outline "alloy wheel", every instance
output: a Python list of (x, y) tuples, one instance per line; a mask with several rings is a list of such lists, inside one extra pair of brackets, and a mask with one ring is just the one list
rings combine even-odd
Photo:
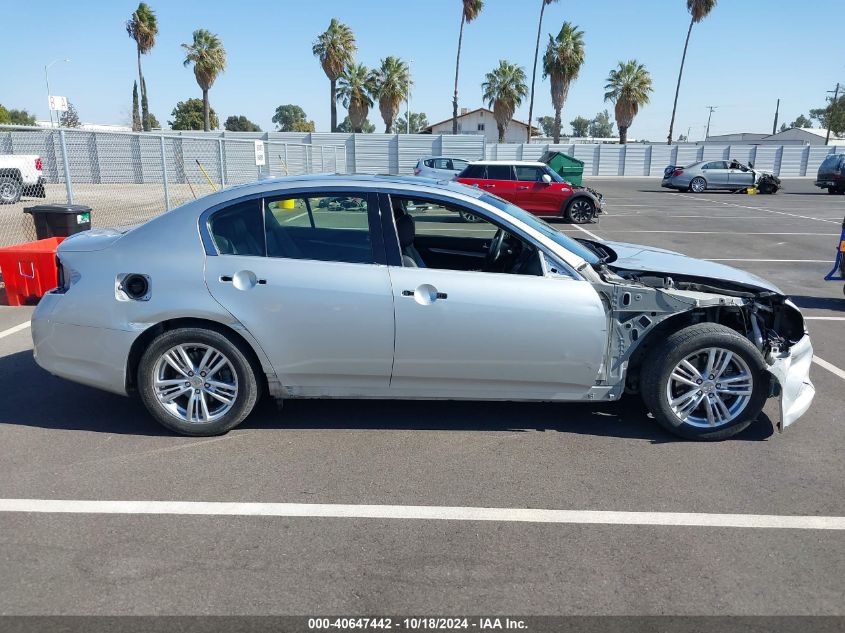
[(207, 424), (219, 420), (235, 405), (238, 394), (238, 381), (234, 366), (227, 356), (211, 345), (187, 343), (174, 346), (159, 357), (153, 371), (153, 391), (160, 406), (170, 414), (189, 424)]
[(579, 200), (574, 201), (570, 207), (569, 212), (570, 219), (574, 222), (580, 224), (588, 222), (593, 217), (593, 205), (589, 202), (580, 198)]
[(696, 351), (681, 360), (673, 369), (667, 382), (665, 395), (674, 414), (684, 423), (701, 428), (714, 428), (726, 425), (734, 420), (744, 411), (751, 399), (754, 389), (754, 379), (748, 365), (738, 354), (724, 348), (712, 347)]
[(701, 178), (696, 178), (692, 180), (690, 186), (691, 190), (695, 193), (701, 193), (705, 191), (706, 185), (705, 181)]

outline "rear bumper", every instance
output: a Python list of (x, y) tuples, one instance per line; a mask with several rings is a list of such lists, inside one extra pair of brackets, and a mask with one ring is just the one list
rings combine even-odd
[(59, 377), (121, 395), (126, 395), (126, 367), (130, 349), (139, 332), (69, 324), (56, 320), (51, 313), (63, 296), (47, 293), (40, 302), (32, 318), (32, 333), (35, 361), (42, 368)]
[(839, 187), (845, 188), (845, 180), (827, 179), (820, 179), (814, 182), (816, 187), (823, 188), (841, 188)]
[(768, 367), (769, 372), (773, 375), (779, 385), (780, 419), (777, 430), (781, 431), (796, 421), (808, 410), (815, 395), (815, 389), (810, 379), (809, 374), (813, 356), (813, 347), (807, 334), (787, 352), (776, 359), (774, 363)]

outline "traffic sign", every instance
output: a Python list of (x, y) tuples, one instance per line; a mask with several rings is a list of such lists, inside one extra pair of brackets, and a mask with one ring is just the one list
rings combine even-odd
[(254, 141), (255, 151), (255, 162), (256, 166), (264, 166), (266, 163), (265, 150), (263, 141)]

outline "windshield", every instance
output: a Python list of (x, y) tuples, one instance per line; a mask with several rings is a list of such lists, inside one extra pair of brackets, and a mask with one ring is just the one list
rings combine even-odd
[(568, 182), (564, 179), (556, 172), (547, 165), (544, 168), (544, 172), (550, 176), (554, 182), (563, 183)]
[(577, 255), (591, 264), (597, 264), (602, 261), (596, 254), (585, 246), (560, 232), (544, 221), (530, 213), (496, 196), (484, 194), (478, 199), (518, 219), (572, 253)]

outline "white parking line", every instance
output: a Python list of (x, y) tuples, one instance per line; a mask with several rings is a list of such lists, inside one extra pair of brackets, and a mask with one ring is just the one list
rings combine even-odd
[(840, 378), (845, 379), (845, 370), (841, 369), (829, 362), (814, 355), (813, 358), (813, 362), (823, 368), (829, 371)]
[(822, 263), (831, 264), (829, 259), (822, 260), (800, 259), (748, 259), (726, 258), (709, 258), (705, 261), (726, 262), (755, 262), (784, 263)]
[[(607, 233), (656, 233), (679, 234), (697, 234), (720, 235), (737, 235), (737, 231), (696, 231), (674, 230), (603, 230)], [(838, 237), (841, 233), (823, 233), (801, 232), (742, 232), (741, 236), (754, 235), (785, 236), (813, 236)]]
[(845, 321), (845, 317), (841, 317), (819, 316), (803, 316), (804, 320), (812, 320), (835, 321)]
[[(839, 223), (837, 220), (812, 217), (764, 208), (723, 202), (716, 200), (708, 200), (708, 202), (720, 204), (727, 206), (771, 213), (809, 220), (835, 223)], [(691, 199), (696, 199), (700, 202), (701, 201), (700, 197), (691, 196), (679, 193), (673, 193), (672, 195), (678, 196)]]
[(27, 322), (20, 324), (6, 330), (0, 332), (0, 339), (4, 338), (11, 335), (24, 330), (30, 327), (30, 322)]
[(758, 528), (810, 530), (845, 530), (845, 516), (726, 514), (671, 512), (598, 511), (440, 506), (273, 503), (227, 502), (60, 500), (40, 499), (0, 499), (0, 512), (95, 514), (207, 516), (249, 516), (410, 520), (487, 521), (565, 524), (585, 524), (687, 527)]
[(598, 241), (602, 241), (602, 238), (576, 224), (571, 225), (571, 226), (586, 234), (591, 238)]

